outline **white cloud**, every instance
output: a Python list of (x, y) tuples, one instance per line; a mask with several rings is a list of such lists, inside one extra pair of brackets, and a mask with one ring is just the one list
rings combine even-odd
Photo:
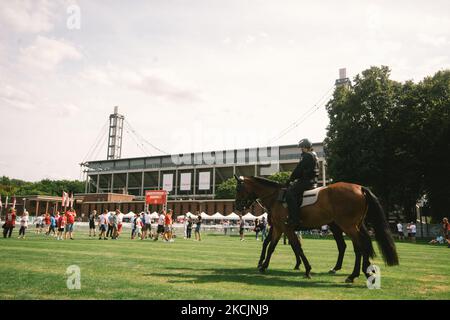
[(182, 86), (166, 80), (162, 77), (151, 71), (133, 71), (135, 70), (115, 66), (109, 64), (104, 67), (92, 67), (87, 69), (81, 73), (81, 78), (103, 85), (114, 86), (124, 86), (131, 89), (139, 91), (150, 96), (176, 102), (187, 102), (200, 101), (201, 99), (197, 93), (192, 89), (185, 88)]
[(30, 46), (20, 50), (19, 63), (22, 67), (39, 69), (48, 71), (53, 70), (61, 63), (65, 60), (78, 60), (82, 58), (82, 54), (71, 43), (64, 40), (58, 40), (39, 35)]
[(46, 0), (9, 0), (7, 4), (3, 3), (0, 7), (0, 23), (10, 27), (13, 31), (20, 32), (34, 33), (47, 32), (53, 29), (53, 22), (54, 14), (52, 11), (53, 6), (51, 2)]
[(10, 85), (0, 84), (0, 101), (1, 105), (11, 108), (21, 110), (31, 110), (36, 108), (35, 104), (33, 103), (32, 96), (27, 92), (23, 90), (14, 87)]
[(434, 46), (435, 47), (441, 47), (446, 45), (450, 43), (444, 35), (437, 35), (422, 33), (421, 32), (418, 36), (419, 40), (425, 44)]

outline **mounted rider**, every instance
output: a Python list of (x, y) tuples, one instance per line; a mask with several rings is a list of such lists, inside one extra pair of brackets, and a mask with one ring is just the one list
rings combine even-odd
[(318, 166), (318, 159), (316, 154), (312, 149), (312, 143), (307, 139), (303, 139), (299, 141), (298, 146), (302, 151), (298, 165), (293, 171), (289, 179), (286, 194), (286, 201), (288, 205), (289, 215), (286, 224), (294, 226), (298, 226), (300, 223), (299, 209), (302, 203), (304, 191), (316, 188), (319, 169)]

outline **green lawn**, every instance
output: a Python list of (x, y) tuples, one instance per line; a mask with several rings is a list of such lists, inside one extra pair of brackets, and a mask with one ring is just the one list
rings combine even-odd
[[(266, 274), (260, 274), (256, 268), (262, 242), (255, 241), (253, 234), (248, 234), (246, 242), (240, 242), (237, 237), (214, 234), (205, 234), (201, 242), (179, 238), (173, 243), (121, 239), (116, 241), (91, 239), (84, 232), (78, 231), (74, 241), (60, 241), (40, 235), (29, 234), (26, 240), (0, 238), (0, 299), (450, 299), (450, 250), (444, 246), (433, 246), (425, 244), (397, 243), (401, 266), (386, 267), (378, 256), (374, 262), (381, 267), (381, 290), (368, 290), (363, 275), (352, 284), (344, 284), (345, 277), (352, 271), (354, 259), (352, 247), (349, 241), (343, 269), (338, 275), (330, 275), (326, 272), (334, 265), (337, 254), (335, 241), (326, 239), (303, 239), (303, 246), (313, 268), (313, 279), (303, 279), (303, 265), (300, 271), (294, 271), (295, 258), (290, 247), (280, 242), (273, 256), (271, 264)], [(70, 265), (78, 265), (81, 270), (81, 290), (67, 290), (65, 269)], [(17, 229), (13, 235), (17, 238)]]

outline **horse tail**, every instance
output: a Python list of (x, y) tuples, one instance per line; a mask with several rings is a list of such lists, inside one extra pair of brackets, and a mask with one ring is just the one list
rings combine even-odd
[(368, 220), (373, 226), (375, 230), (375, 237), (381, 251), (383, 258), (385, 262), (388, 266), (398, 265), (399, 261), (396, 249), (394, 240), (391, 234), (385, 215), (384, 211), (377, 197), (373, 194), (371, 190), (366, 187), (362, 186), (362, 190), (365, 194), (366, 200), (368, 203), (368, 209), (367, 216)]

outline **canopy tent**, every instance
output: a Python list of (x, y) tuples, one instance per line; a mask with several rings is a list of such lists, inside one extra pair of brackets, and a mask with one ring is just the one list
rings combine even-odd
[(264, 217), (267, 221), (268, 215), (266, 211), (265, 213), (259, 216), (259, 218), (260, 218)]
[(131, 211), (130, 212), (126, 214), (125, 213), (123, 217), (125, 218), (129, 218), (134, 217), (135, 213)]
[(159, 215), (156, 211), (152, 213), (151, 212), (150, 217), (151, 219), (155, 219), (159, 217)]
[(217, 212), (211, 216), (211, 218), (216, 220), (220, 220), (224, 219), (224, 217), (221, 213)]
[(224, 216), (224, 219), (231, 220), (238, 220), (240, 219), (239, 215), (235, 214), (237, 213), (232, 212), (232, 213), (226, 216)]
[(243, 216), (243, 219), (246, 220), (256, 220), (254, 219), (258, 218), (251, 213), (249, 212)]
[(198, 217), (190, 212), (188, 212), (184, 215), (186, 215), (186, 217), (196, 218)]
[(202, 219), (206, 220), (210, 220), (213, 219), (212, 216), (209, 215), (204, 212), (200, 212), (202, 213), (200, 214)]

